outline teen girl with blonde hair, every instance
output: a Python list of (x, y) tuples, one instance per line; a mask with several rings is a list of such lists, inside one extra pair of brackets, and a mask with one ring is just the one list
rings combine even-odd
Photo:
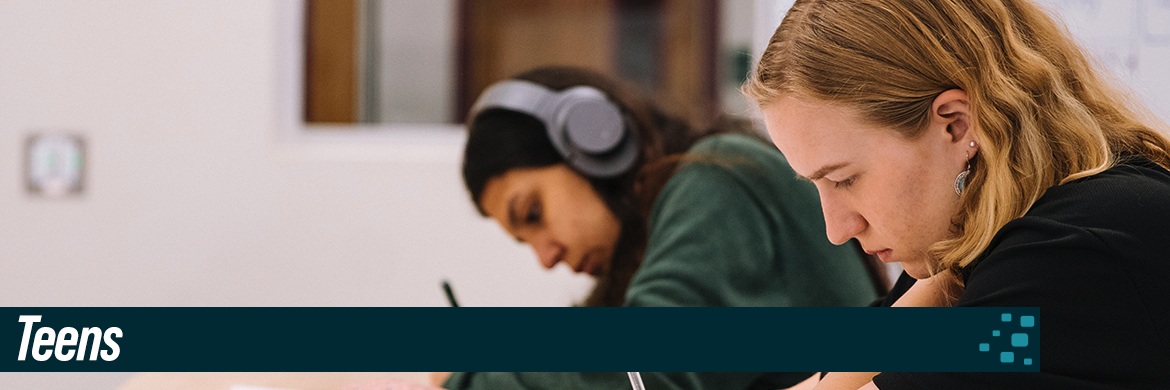
[(1164, 249), (1170, 238), (1170, 144), (1161, 123), (1099, 72), (1063, 26), (1030, 0), (798, 0), (778, 28), (744, 92), (762, 107), (770, 134), (797, 173), (817, 184), (830, 241), (838, 244), (853, 237), (885, 262), (901, 262), (907, 272), (883, 305), (938, 305), (1042, 308), (1043, 354), (1033, 361), (1041, 373), (883, 373), (875, 377), (831, 374), (819, 385), (824, 388), (924, 389), (929, 388), (1166, 388), (1170, 383), (1170, 257)]

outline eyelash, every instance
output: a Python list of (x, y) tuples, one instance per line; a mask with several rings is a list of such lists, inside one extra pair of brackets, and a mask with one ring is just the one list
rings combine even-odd
[(851, 186), (856, 180), (856, 176), (852, 176), (842, 181), (833, 181), (834, 188), (840, 189), (843, 188), (847, 188)]
[(542, 218), (541, 205), (539, 201), (534, 201), (528, 208), (524, 220), (526, 224), (539, 224)]

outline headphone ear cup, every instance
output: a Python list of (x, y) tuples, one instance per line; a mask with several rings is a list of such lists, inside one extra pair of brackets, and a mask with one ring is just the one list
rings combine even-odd
[(600, 178), (616, 177), (628, 171), (635, 164), (638, 153), (636, 132), (631, 121), (621, 112), (620, 108), (609, 100), (604, 93), (594, 88), (586, 86), (579, 86), (562, 91), (556, 109), (555, 125), (549, 128), (549, 135), (555, 145), (570, 164), (580, 172), (588, 176)]
[(592, 155), (602, 155), (613, 151), (625, 138), (625, 128), (621, 114), (613, 105), (606, 101), (587, 100), (579, 102), (569, 107), (565, 107), (564, 112), (563, 124), (569, 141), (584, 153)]

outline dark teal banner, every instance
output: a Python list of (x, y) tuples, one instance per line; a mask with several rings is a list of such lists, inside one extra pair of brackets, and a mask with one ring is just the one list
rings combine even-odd
[(0, 371), (128, 371), (209, 372), (270, 371), (368, 372), (373, 371), (691, 371), (695, 372), (868, 371), (1039, 372), (1041, 316), (1039, 308), (0, 308)]

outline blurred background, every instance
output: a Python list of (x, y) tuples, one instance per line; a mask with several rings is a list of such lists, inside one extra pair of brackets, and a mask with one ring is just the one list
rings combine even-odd
[[(0, 0), (0, 306), (446, 306), (439, 280), (448, 278), (465, 306), (566, 306), (583, 297), (591, 281), (564, 268), (543, 271), (530, 251), (473, 210), (459, 175), (464, 113), (481, 90), (492, 82), (537, 65), (557, 64), (586, 65), (627, 79), (673, 112), (699, 121), (719, 113), (752, 117), (755, 111), (736, 91), (792, 1), (775, 0), (396, 0), (114, 1)], [(1162, 119), (1170, 116), (1170, 0), (1045, 0), (1098, 59)], [(114, 388), (129, 374), (0, 374), (0, 383), (24, 383), (27, 388)]]

